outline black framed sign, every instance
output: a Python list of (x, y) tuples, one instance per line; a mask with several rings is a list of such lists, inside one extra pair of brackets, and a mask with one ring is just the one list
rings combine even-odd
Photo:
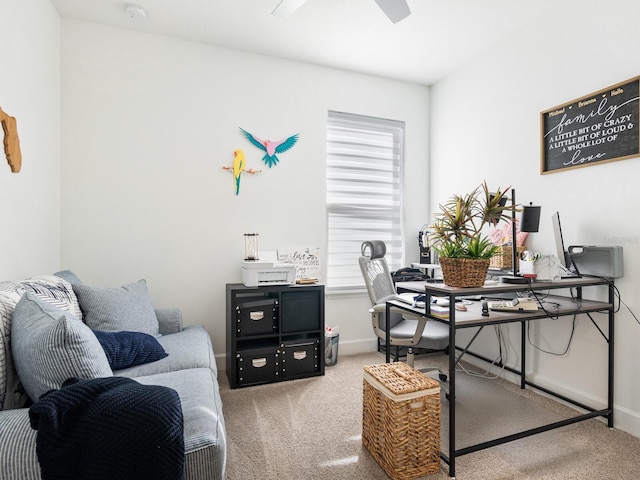
[(640, 156), (640, 137), (639, 133), (640, 109), (639, 95), (640, 91), (640, 76), (634, 78), (542, 112), (540, 117), (541, 127), (541, 174), (545, 174)]

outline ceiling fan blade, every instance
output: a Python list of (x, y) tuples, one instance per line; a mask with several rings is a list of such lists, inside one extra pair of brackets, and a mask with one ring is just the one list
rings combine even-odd
[(405, 18), (410, 15), (411, 12), (408, 5), (406, 0), (375, 0), (378, 5), (393, 23), (397, 23)]
[(272, 12), (272, 15), (283, 17), (289, 16), (296, 10), (306, 2), (306, 0), (281, 0), (281, 1)]

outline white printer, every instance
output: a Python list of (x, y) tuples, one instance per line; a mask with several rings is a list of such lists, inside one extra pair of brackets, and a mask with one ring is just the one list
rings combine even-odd
[(250, 261), (244, 261), (241, 269), (242, 273), (242, 283), (248, 287), (253, 287), (269, 285), (288, 285), (296, 283), (296, 266), (293, 264), (279, 263), (275, 262), (276, 254), (274, 251), (272, 256), (268, 252), (264, 252), (261, 256), (265, 259), (264, 260)]

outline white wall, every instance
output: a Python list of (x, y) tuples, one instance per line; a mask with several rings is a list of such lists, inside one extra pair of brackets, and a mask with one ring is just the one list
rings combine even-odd
[(16, 118), (23, 162), (20, 173), (12, 173), (2, 147), (3, 132), (0, 128), (0, 211), (3, 215), (0, 239), (0, 281), (53, 272), (58, 268), (60, 257), (60, 41), (60, 18), (48, 0), (0, 0), (0, 107), (8, 114)]
[[(616, 282), (623, 300), (638, 316), (640, 308), (637, 292), (640, 285), (640, 225), (633, 214), (639, 205), (640, 158), (540, 176), (540, 112), (640, 74), (639, 33), (640, 4), (634, 0), (612, 0), (603, 8), (600, 1), (581, 1), (559, 2), (553, 15), (538, 19), (528, 29), (521, 31), (432, 88), (431, 205), (436, 205), (453, 193), (463, 193), (486, 179), (490, 186), (514, 186), (519, 202), (539, 204), (543, 210), (540, 233), (532, 234), (527, 244), (530, 249), (554, 254), (551, 214), (560, 211), (566, 245), (623, 245), (625, 277)], [(586, 317), (579, 317), (570, 351), (563, 358), (540, 353), (531, 348), (529, 353), (530, 365), (538, 370), (537, 381), (583, 398), (592, 403), (606, 405), (606, 346), (601, 336)], [(616, 426), (640, 436), (640, 372), (636, 354), (640, 336), (640, 326), (623, 304), (616, 316), (615, 381)], [(555, 352), (562, 351), (568, 342), (571, 321), (548, 321), (534, 330), (533, 342)], [(482, 333), (477, 350), (493, 356), (497, 352), (493, 330)], [(606, 329), (606, 316), (596, 315), (598, 324)], [(518, 345), (515, 328), (511, 330), (512, 345)], [(510, 363), (515, 364), (518, 359), (515, 348)], [(589, 292), (594, 299), (599, 292)]]
[[(181, 306), (187, 324), (205, 324), (212, 337), (217, 355), (225, 353), (225, 283), (240, 281), (240, 266), (244, 253), (244, 233), (259, 232), (261, 250), (303, 246), (320, 246), (325, 252), (325, 155), (327, 110), (336, 110), (406, 121), (406, 172), (407, 261), (417, 261), (416, 236), (428, 213), (425, 191), (428, 171), (429, 89), (424, 86), (399, 82), (75, 21), (62, 20), (63, 173), (62, 178), (62, 267), (74, 270), (86, 283), (114, 286), (146, 277), (155, 306)], [(375, 349), (366, 295), (328, 296), (326, 303), (326, 322), (341, 327), (341, 353)], [(238, 126), (263, 138), (279, 139), (299, 132), (298, 145), (280, 156), (280, 163), (271, 168), (261, 163), (261, 153), (241, 136)], [(221, 168), (232, 163), (234, 149), (244, 149), (248, 168), (261, 169), (262, 174), (243, 176), (239, 196), (234, 195), (233, 176)]]

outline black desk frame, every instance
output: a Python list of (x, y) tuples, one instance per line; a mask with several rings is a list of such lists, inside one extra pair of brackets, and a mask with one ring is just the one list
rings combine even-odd
[[(615, 290), (613, 281), (595, 277), (590, 278), (567, 279), (554, 282), (534, 282), (527, 284), (500, 284), (493, 286), (473, 288), (455, 288), (440, 284), (420, 282), (410, 282), (398, 283), (398, 290), (412, 291), (425, 294), (425, 308), (416, 308), (398, 301), (386, 301), (386, 318), (390, 318), (391, 309), (397, 309), (425, 316), (432, 320), (448, 324), (450, 328), (449, 371), (449, 456), (440, 451), (441, 459), (449, 465), (449, 476), (454, 478), (457, 457), (599, 416), (606, 418), (609, 428), (613, 428), (614, 382), (614, 302)], [(520, 370), (501, 365), (504, 369), (520, 376), (520, 387), (524, 389), (529, 386), (576, 406), (587, 412), (570, 418), (463, 448), (456, 449), (456, 401), (456, 374), (455, 367), (464, 354), (469, 354), (486, 361), (490, 360), (468, 350), (484, 326), (509, 323), (521, 323), (521, 361)], [(608, 359), (607, 408), (596, 409), (529, 381), (526, 377), (526, 328), (528, 322), (541, 319), (562, 317), (595, 312), (608, 313), (608, 336), (592, 321), (608, 345)], [(540, 309), (536, 312), (511, 313), (491, 311), (489, 317), (481, 316), (480, 302), (475, 302), (467, 312), (456, 312), (454, 299), (458, 296), (478, 295), (489, 296), (493, 294), (515, 292), (542, 292), (567, 288), (576, 289), (576, 296), (559, 296), (547, 297), (560, 304), (555, 311), (547, 313)], [(430, 314), (431, 296), (449, 297), (449, 319), (443, 319)], [(582, 287), (606, 286), (608, 290), (608, 302), (591, 301), (582, 299)], [(474, 327), (480, 328), (464, 348), (456, 346), (456, 330)], [(390, 343), (389, 332), (387, 329), (386, 342), (386, 363), (390, 362), (389, 347)]]

